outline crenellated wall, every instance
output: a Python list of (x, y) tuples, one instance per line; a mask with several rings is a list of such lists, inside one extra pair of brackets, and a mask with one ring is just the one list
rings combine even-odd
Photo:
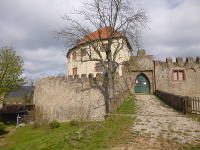
[[(127, 68), (126, 72), (128, 73), (127, 78), (129, 81), (129, 88), (132, 93), (135, 93), (135, 89), (136, 81), (137, 77), (142, 74), (148, 79), (150, 86), (150, 92), (152, 93), (156, 91), (154, 90), (159, 90), (176, 94), (184, 96), (200, 96), (200, 56), (196, 57), (196, 60), (193, 60), (193, 57), (186, 57), (186, 58), (185, 62), (182, 57), (177, 57), (175, 62), (174, 63), (171, 57), (166, 58), (166, 62), (153, 59), (155, 58), (151, 55), (146, 55), (146, 54), (145, 50), (138, 50), (137, 55), (138, 56), (131, 56), (129, 61), (127, 62), (126, 63)], [(183, 80), (176, 80), (174, 77), (175, 72), (183, 72)]]
[[(36, 108), (41, 110), (43, 115), (44, 119), (51, 121), (56, 120), (62, 122), (72, 120), (88, 120), (86, 121), (95, 120), (103, 120), (105, 113), (105, 106), (104, 97), (102, 91), (96, 86), (96, 82), (102, 84), (103, 78), (103, 74), (96, 74), (96, 77), (92, 74), (87, 75), (83, 73), (80, 78), (77, 74), (76, 76), (60, 77), (51, 77), (45, 78), (39, 81), (36, 85), (34, 95), (34, 101)], [(171, 57), (168, 57), (165, 62), (161, 61), (154, 60), (154, 57), (150, 55), (145, 55), (145, 50), (139, 50), (137, 56), (131, 56), (129, 61), (123, 62), (122, 72), (122, 76), (116, 73), (115, 78), (115, 88), (114, 97), (111, 101), (109, 106), (111, 112), (116, 110), (120, 105), (129, 92), (135, 93), (136, 78), (142, 73), (148, 80), (150, 87), (150, 91), (152, 94), (155, 90), (159, 90), (184, 96), (200, 96), (200, 56), (195, 59), (194, 61), (192, 57), (187, 57), (185, 62), (182, 57), (177, 57), (175, 62), (173, 62)], [(174, 71), (180, 71), (184, 73), (183, 81), (174, 80)]]
[(62, 122), (72, 120), (103, 120), (105, 112), (105, 105), (103, 96), (99, 90), (91, 88), (89, 82), (88, 78), (75, 78), (55, 77), (50, 77), (40, 80), (36, 85), (34, 95), (34, 101), (36, 109), (40, 109), (43, 115), (44, 119), (51, 121), (56, 120)]
[[(101, 83), (103, 79), (103, 75), (99, 74), (94, 78), (91, 73), (90, 78), (88, 78), (84, 75), (80, 78), (77, 76), (71, 77), (73, 76), (65, 77), (51, 77), (45, 78), (37, 82), (35, 88), (34, 97), (34, 101), (36, 109), (42, 112), (43, 119), (50, 121), (56, 120), (60, 122), (63, 122), (71, 120), (88, 121), (99, 121), (104, 119), (105, 111), (105, 106), (104, 97), (100, 90), (95, 86), (95, 82)], [(128, 93), (128, 89), (125, 82), (123, 78), (116, 75), (117, 84), (115, 84), (115, 98), (112, 99), (110, 105), (110, 110), (113, 111), (117, 109), (117, 108), (123, 101), (124, 96)]]
[[(194, 61), (192, 57), (186, 57), (186, 61), (184, 61), (182, 57), (178, 57), (176, 58), (176, 62), (173, 62), (171, 57), (166, 58), (166, 62), (160, 61), (155, 61), (155, 69), (156, 89), (181, 95), (184, 96), (184, 95), (189, 96), (199, 96), (200, 94), (200, 57), (198, 56)], [(180, 81), (175, 80), (174, 81), (173, 72), (177, 70), (178, 71), (183, 71), (184, 73), (184, 80)]]

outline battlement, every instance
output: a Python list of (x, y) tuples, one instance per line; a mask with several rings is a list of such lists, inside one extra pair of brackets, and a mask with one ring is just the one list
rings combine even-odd
[(183, 67), (188, 67), (192, 66), (191, 67), (195, 65), (200, 66), (200, 56), (197, 56), (195, 61), (194, 59), (193, 61), (193, 57), (189, 56), (187, 57), (186, 57), (185, 61), (184, 61), (183, 57), (176, 57), (176, 61), (173, 61), (172, 57), (167, 57), (165, 62), (163, 61), (157, 61), (155, 62), (166, 63), (168, 65), (173, 65)]
[[(92, 73), (88, 75), (88, 78), (86, 74), (82, 74), (81, 76), (77, 75), (73, 76), (69, 75), (70, 76), (52, 76), (41, 79), (40, 81), (44, 83), (45, 82), (47, 82), (51, 84), (51, 86), (55, 86), (61, 84), (66, 84), (71, 83), (69, 84), (74, 83), (72, 84), (77, 83), (83, 83), (83, 82), (85, 83), (93, 81), (101, 81), (99, 82), (103, 81), (104, 77), (104, 75), (100, 73), (96, 74), (96, 75), (95, 77)], [(116, 73), (116, 78), (120, 76), (118, 75), (120, 74)]]

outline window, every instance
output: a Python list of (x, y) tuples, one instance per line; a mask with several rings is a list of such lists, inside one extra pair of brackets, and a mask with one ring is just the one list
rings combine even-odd
[(173, 77), (174, 81), (181, 81), (185, 80), (184, 70), (173, 70)]
[(86, 49), (81, 49), (81, 57), (86, 56), (87, 52)]
[(108, 44), (102, 44), (101, 49), (100, 47), (100, 52), (105, 52), (108, 47)]
[(96, 63), (96, 64), (95, 68), (96, 72), (104, 72), (104, 68), (102, 64), (103, 63)]
[(73, 52), (72, 55), (72, 59), (76, 59), (76, 52)]
[(77, 75), (77, 68), (73, 68), (72, 72), (73, 70), (73, 76)]

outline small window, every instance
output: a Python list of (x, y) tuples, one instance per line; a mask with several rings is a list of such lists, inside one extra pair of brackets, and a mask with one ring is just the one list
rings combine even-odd
[(105, 52), (108, 47), (108, 44), (102, 44), (101, 49), (100, 47), (100, 52)]
[(96, 72), (104, 72), (104, 68), (102, 64), (103, 63), (97, 63), (95, 67)]
[(72, 59), (76, 59), (76, 52), (73, 52), (72, 55)]
[(184, 71), (182, 70), (174, 70), (173, 73), (173, 77), (174, 81), (181, 81), (185, 80), (185, 78)]
[(86, 53), (86, 49), (81, 49), (81, 57), (86, 56), (87, 52)]
[(77, 75), (77, 68), (73, 68), (72, 72), (73, 70), (73, 76)]

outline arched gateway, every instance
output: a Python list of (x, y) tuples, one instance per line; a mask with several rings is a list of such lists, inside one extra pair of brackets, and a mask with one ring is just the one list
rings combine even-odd
[(143, 74), (141, 74), (138, 76), (137, 77), (135, 81), (135, 93), (148, 93), (146, 94), (150, 93), (150, 86), (148, 78)]

